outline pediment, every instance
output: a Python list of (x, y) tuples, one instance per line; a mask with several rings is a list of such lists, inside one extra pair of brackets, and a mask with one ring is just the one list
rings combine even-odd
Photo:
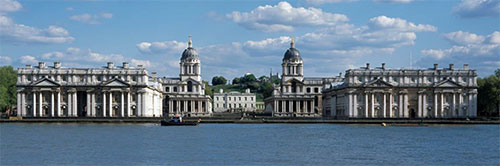
[(457, 87), (461, 87), (461, 85), (449, 79), (448, 79), (446, 80), (445, 80), (437, 84), (435, 87), (451, 88)]
[(44, 78), (32, 84), (34, 86), (40, 86), (47, 87), (60, 86), (60, 84), (58, 84), (58, 83), (47, 78)]
[(293, 78), (285, 82), (285, 84), (292, 84), (294, 82), (299, 85), (303, 85), (304, 83), (301, 81), (297, 79)]
[(393, 85), (381, 79), (376, 79), (378, 80), (375, 80), (366, 84), (365, 86), (370, 87), (393, 87)]
[(118, 87), (125, 87), (129, 86), (129, 84), (119, 79), (115, 78), (113, 79), (108, 81), (102, 84), (102, 86)]
[(182, 84), (186, 84), (190, 81), (191, 81), (193, 85), (200, 85), (202, 84), (198, 81), (191, 78), (189, 78), (184, 80), (183, 79)]

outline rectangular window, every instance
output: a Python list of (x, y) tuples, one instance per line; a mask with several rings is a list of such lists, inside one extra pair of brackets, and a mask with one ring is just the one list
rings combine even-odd
[(318, 88), (314, 88), (314, 92), (317, 93), (319, 92), (319, 89)]
[(179, 91), (178, 90), (177, 87), (174, 87), (173, 90), (175, 92)]
[(307, 93), (310, 93), (311, 91), (311, 89), (310, 88), (306, 88)]
[(165, 90), (166, 92), (170, 92), (170, 87), (166, 87)]

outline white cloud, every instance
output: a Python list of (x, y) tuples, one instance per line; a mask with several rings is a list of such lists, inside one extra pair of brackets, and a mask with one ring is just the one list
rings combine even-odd
[(19, 10), (23, 7), (22, 6), (19, 2), (12, 0), (0, 0), (0, 14), (10, 12), (14, 12)]
[(485, 37), (480, 35), (477, 35), (472, 33), (460, 31), (456, 31), (458, 32), (453, 32), (445, 34), (444, 37), (450, 41), (451, 42), (458, 45), (459, 45), (478, 44), (483, 42), (485, 39)]
[(142, 42), (136, 45), (140, 52), (143, 53), (161, 53), (174, 52), (178, 52), (188, 47), (186, 42), (172, 41), (165, 41), (163, 42)]
[(66, 10), (69, 11), (74, 11), (74, 8), (70, 7), (67, 7)]
[(0, 15), (0, 37), (2, 41), (18, 43), (67, 43), (72, 41), (75, 39), (69, 35), (68, 31), (61, 27), (54, 26), (50, 26), (46, 29), (39, 29), (34, 27), (28, 26), (21, 24), (15, 24), (11, 19), (6, 16)]
[(499, 67), (497, 64), (500, 60), (500, 42), (497, 41), (500, 35), (500, 32), (496, 31), (489, 35), (483, 36), (467, 32), (457, 31), (459, 32), (453, 32), (443, 36), (448, 39), (451, 43), (456, 45), (449, 48), (439, 49), (429, 49), (421, 50), (421, 54), (424, 56), (416, 63), (422, 64), (439, 63), (468, 63), (474, 68), (478, 69), (478, 71), (485, 75), (490, 74), (495, 69)]
[(379, 16), (370, 19), (370, 24), (371, 28), (382, 28), (400, 31), (411, 31), (415, 32), (424, 31), (429, 31), (434, 32), (438, 30), (435, 26), (424, 24), (416, 24), (405, 20), (400, 18), (392, 18), (385, 16)]
[(0, 65), (10, 65), (12, 61), (13, 60), (9, 57), (5, 56), (0, 56)]
[(135, 66), (139, 65), (143, 65), (143, 67), (148, 68), (149, 68), (153, 67), (151, 62), (148, 60), (142, 60), (131, 58), (133, 59), (130, 59), (131, 64)]
[(105, 19), (110, 19), (114, 16), (113, 15), (112, 13), (106, 13), (96, 14), (92, 15), (88, 13), (83, 13), (85, 14), (75, 15), (71, 16), (70, 19), (81, 22), (87, 24), (96, 25), (94, 24), (99, 24), (101, 23), (100, 20)]
[(45, 59), (52, 59), (56, 58), (58, 59), (64, 57), (64, 54), (62, 52), (54, 51), (55, 52), (46, 53), (42, 55), (42, 58)]
[(497, 19), (500, 15), (500, 1), (498, 0), (462, 0), (462, 2), (458, 5), (453, 8), (453, 11), (460, 16), (466, 18), (479, 17), (488, 16), (497, 17)]
[(329, 26), (344, 22), (349, 20), (347, 15), (324, 12), (320, 9), (311, 7), (307, 8), (301, 7), (295, 8), (287, 2), (283, 1), (274, 6), (267, 5), (258, 7), (249, 12), (244, 12), (234, 11), (230, 14), (227, 14), (226, 17), (246, 28), (268, 32), (285, 31), (293, 31), (296, 26)]
[(24, 55), (26, 56), (22, 56), (21, 59), (21, 63), (26, 64), (34, 64), (38, 62), (38, 60), (34, 57), (30, 55)]

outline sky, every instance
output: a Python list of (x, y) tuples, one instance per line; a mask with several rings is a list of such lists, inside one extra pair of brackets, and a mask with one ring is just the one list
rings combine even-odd
[(182, 52), (187, 46), (188, 36), (192, 36), (193, 46), (197, 51), (201, 60), (203, 80), (210, 80), (214, 76), (220, 75), (230, 79), (249, 73), (259, 76), (277, 72), (281, 73), (281, 61), (285, 52), (289, 47), (291, 38), (295, 38), (295, 47), (300, 50), (304, 65), (304, 76), (309, 77), (332, 77), (348, 69), (361, 67), (368, 63), (375, 67), (385, 63), (388, 68), (431, 68), (436, 63), (443, 68), (452, 63), (459, 69), (466, 63), (482, 77), (493, 74), (495, 69), (500, 68), (500, 0), (441, 0), (437, 1), (425, 0), (303, 0), (281, 1), (267, 0), (263, 1), (251, 0), (236, 1), (212, 0), (139, 1), (57, 0), (46, 1), (0, 0), (0, 65), (11, 65), (15, 67), (22, 67), (29, 63), (36, 67), (41, 60), (50, 66), (55, 61), (61, 62), (63, 67), (103, 67), (108, 62), (114, 62), (117, 67), (123, 62), (129, 62), (132, 66), (143, 65), (151, 72), (158, 72), (159, 76), (176, 77), (179, 73), (179, 62)]

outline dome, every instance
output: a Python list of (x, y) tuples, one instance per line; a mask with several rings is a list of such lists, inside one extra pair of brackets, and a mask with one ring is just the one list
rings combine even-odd
[(187, 48), (186, 48), (182, 54), (181, 60), (192, 59), (199, 59), (198, 54), (194, 48), (190, 47), (189, 47)]
[(199, 59), (197, 51), (192, 47), (192, 43), (191, 36), (189, 36), (188, 48), (186, 48), (182, 54), (181, 60), (192, 59)]
[(302, 60), (302, 58), (301, 58), (299, 50), (298, 50), (294, 48), (289, 48), (286, 52), (283, 59), (284, 60), (298, 59)]

